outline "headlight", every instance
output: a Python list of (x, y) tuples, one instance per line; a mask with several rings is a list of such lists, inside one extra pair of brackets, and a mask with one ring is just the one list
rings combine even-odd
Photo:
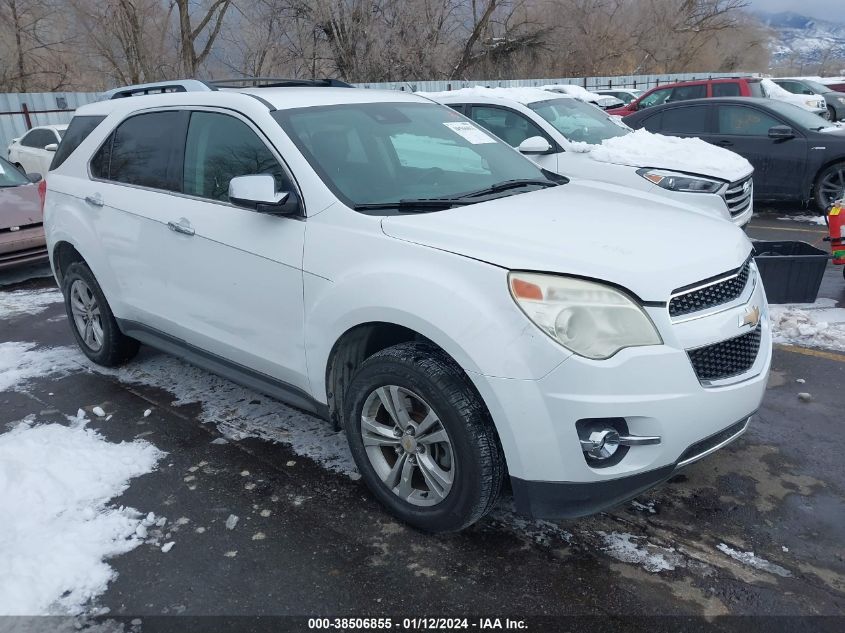
[(651, 320), (638, 304), (623, 292), (603, 284), (574, 278), (541, 273), (510, 272), (509, 285), (512, 296), (527, 317), (545, 333), (576, 354), (592, 359), (601, 360), (609, 358), (622, 349), (630, 347), (662, 344), (662, 340)]
[(637, 171), (639, 175), (662, 188), (672, 191), (683, 192), (706, 193), (716, 193), (724, 184), (722, 181), (687, 175), (682, 173), (656, 169), (643, 168)]
[(841, 104), (845, 105), (845, 97), (836, 97), (836, 100)]
[(814, 100), (806, 100), (805, 103), (807, 106), (815, 108), (822, 107), (823, 107), (820, 101)]

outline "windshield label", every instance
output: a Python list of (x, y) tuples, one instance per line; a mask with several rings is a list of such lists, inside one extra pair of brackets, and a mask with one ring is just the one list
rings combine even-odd
[(493, 138), (471, 123), (467, 122), (444, 122), (443, 124), (472, 144), (477, 144), (496, 143), (497, 141)]

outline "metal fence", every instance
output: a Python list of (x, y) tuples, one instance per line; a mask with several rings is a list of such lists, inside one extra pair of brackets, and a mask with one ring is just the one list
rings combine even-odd
[(64, 93), (0, 93), (0, 155), (6, 156), (6, 148), (13, 138), (20, 137), (29, 129), (35, 126), (68, 123), (77, 107), (97, 100), (100, 93)]
[[(658, 85), (680, 81), (711, 79), (717, 77), (742, 77), (752, 75), (748, 73), (704, 73), (591, 77), (502, 80), (480, 80), (460, 81), (450, 80), (373, 83), (354, 84), (360, 88), (411, 91), (446, 91), (475, 86), (502, 87), (530, 87), (548, 84), (576, 84), (590, 90), (621, 88), (649, 89)], [(5, 155), (5, 149), (13, 138), (20, 137), (33, 126), (65, 123), (69, 122), (76, 108), (99, 99), (100, 93), (93, 92), (63, 93), (0, 93), (0, 155)]]

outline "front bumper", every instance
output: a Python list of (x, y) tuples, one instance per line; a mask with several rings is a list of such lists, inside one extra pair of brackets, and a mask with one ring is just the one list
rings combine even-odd
[(3, 231), (0, 235), (0, 270), (11, 268), (22, 265), (44, 262), (48, 260), (48, 255), (43, 227), (41, 226), (13, 232)]
[[(663, 337), (664, 345), (624, 349), (604, 362), (573, 355), (540, 380), (518, 380), (477, 375), (473, 377), (496, 423), (506, 456), (517, 508), (536, 517), (577, 517), (611, 507), (667, 479), (677, 468), (718, 448), (704, 444), (710, 438), (721, 437), (720, 445), (739, 436), (764, 396), (771, 360), (771, 337), (765, 294), (755, 271), (744, 292), (736, 301), (699, 314), (673, 319), (665, 306), (646, 309)], [(698, 379), (687, 351), (733, 338), (749, 329), (738, 325), (750, 305), (761, 309), (759, 349), (749, 370), (725, 380), (707, 381)], [(581, 420), (623, 419), (631, 436), (660, 436), (660, 444), (631, 447), (618, 462), (600, 468), (586, 461), (576, 426)], [(723, 438), (720, 434), (733, 427), (735, 432)]]

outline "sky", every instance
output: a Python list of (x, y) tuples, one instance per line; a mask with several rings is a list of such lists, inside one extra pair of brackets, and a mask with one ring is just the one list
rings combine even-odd
[(845, 21), (845, 16), (843, 10), (843, 0), (750, 0), (752, 10), (774, 13), (784, 11), (789, 11), (816, 18), (825, 19), (836, 22)]

